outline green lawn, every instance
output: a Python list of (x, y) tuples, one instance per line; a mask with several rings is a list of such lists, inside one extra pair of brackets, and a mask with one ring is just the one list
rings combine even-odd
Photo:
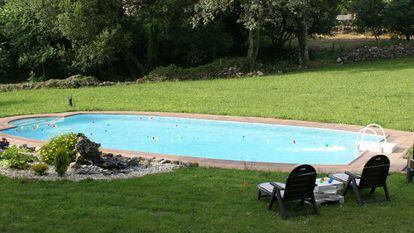
[[(390, 61), (370, 62), (362, 64), (341, 66), (331, 66), (326, 68), (302, 72), (256, 78), (232, 79), (222, 79), (202, 81), (155, 83), (95, 88), (87, 88), (72, 90), (36, 90), (0, 93), (0, 116), (21, 114), (58, 112), (80, 110), (126, 110), (183, 112), (269, 117), (355, 124), (364, 125), (375, 122), (390, 128), (414, 131), (414, 58), (408, 58)], [(75, 107), (70, 109), (67, 105), (67, 97), (70, 93), (74, 95)]]
[[(353, 194), (348, 197), (344, 205), (322, 206), (321, 216), (303, 216), (283, 221), (278, 215), (276, 205), (273, 211), (266, 211), (266, 201), (256, 201), (256, 183), (271, 180), (285, 180), (286, 174), (278, 173), (197, 168), (179, 170), (169, 174), (154, 175), (141, 178), (106, 182), (91, 181), (75, 182), (45, 182), (25, 180), (16, 180), (0, 177), (0, 232), (413, 232), (414, 200), (414, 185), (406, 185), (403, 174), (392, 174), (389, 179), (389, 186), (393, 202), (369, 204), (361, 207), (355, 205)], [(185, 112), (269, 117), (358, 124), (362, 125), (375, 122), (390, 128), (414, 131), (414, 58), (393, 60), (327, 68), (283, 75), (258, 78), (160, 83), (71, 90), (40, 90), (0, 93), (0, 116), (81, 110), (125, 110)], [(66, 107), (66, 97), (73, 93), (75, 100), (75, 108)], [(382, 198), (382, 191), (378, 190), (376, 197)]]
[[(403, 176), (394, 174), (390, 176), (391, 203), (370, 204), (360, 207), (355, 204), (353, 194), (348, 197), (345, 204), (321, 207), (321, 215), (302, 216), (283, 221), (278, 215), (277, 206), (271, 211), (266, 210), (267, 200), (257, 201), (255, 185), (260, 182), (271, 180), (285, 180), (285, 174), (276, 173), (197, 168), (181, 170), (168, 174), (155, 175), (134, 179), (106, 182), (86, 181), (77, 183), (65, 182), (14, 181), (0, 177), (0, 232), (285, 232), (414, 232), (412, 221), (414, 213), (414, 186), (406, 184)], [(382, 191), (378, 190), (375, 198), (383, 198)]]

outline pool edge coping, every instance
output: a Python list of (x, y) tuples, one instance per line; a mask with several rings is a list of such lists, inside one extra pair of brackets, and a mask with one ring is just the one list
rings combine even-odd
[[(9, 123), (17, 120), (41, 117), (68, 117), (76, 115), (85, 114), (142, 115), (152, 116), (171, 117), (212, 120), (252, 123), (272, 124), (293, 126), (319, 128), (324, 129), (356, 132), (364, 126), (333, 123), (328, 123), (271, 118), (234, 116), (186, 113), (131, 111), (78, 111), (71, 112), (44, 114), (23, 115), (0, 118), (0, 130), (15, 128)], [(215, 167), (236, 169), (271, 171), (290, 171), (296, 164), (262, 162), (253, 162), (226, 160), (217, 159), (199, 158), (189, 156), (171, 155), (134, 151), (107, 149), (102, 148), (102, 151), (107, 153), (120, 154), (131, 157), (138, 156), (149, 158), (162, 158), (187, 162), (195, 162), (204, 167)], [(400, 172), (405, 168), (406, 162), (403, 158), (406, 151), (412, 144), (411, 144), (414, 139), (414, 133), (389, 129), (385, 129), (388, 139), (397, 144), (397, 152), (388, 155), (391, 161), (391, 171)], [(367, 160), (372, 157), (376, 153), (366, 152), (360, 155), (348, 164), (338, 165), (312, 165), (320, 172), (326, 173), (344, 171), (360, 171)], [(33, 146), (39, 146), (44, 144), (44, 141), (24, 138), (11, 135), (0, 132), (0, 137), (7, 137), (13, 143), (18, 145), (25, 144)]]

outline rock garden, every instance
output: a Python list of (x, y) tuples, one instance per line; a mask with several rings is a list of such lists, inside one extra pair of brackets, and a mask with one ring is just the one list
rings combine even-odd
[(105, 180), (138, 177), (150, 174), (169, 172), (181, 168), (198, 166), (198, 164), (192, 163), (186, 163), (179, 161), (172, 161), (163, 159), (136, 157), (126, 157), (119, 155), (104, 153), (99, 150), (100, 144), (93, 142), (84, 135), (71, 133), (52, 138), (48, 143), (41, 147), (32, 148), (26, 145), (18, 146), (11, 146), (0, 153), (0, 175), (16, 178), (23, 178), (45, 180), (60, 180), (64, 179), (78, 181), (86, 179)]

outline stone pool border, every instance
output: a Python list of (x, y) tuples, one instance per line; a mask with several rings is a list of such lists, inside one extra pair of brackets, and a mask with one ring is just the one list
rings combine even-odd
[[(158, 112), (115, 111), (78, 111), (73, 112), (46, 114), (25, 115), (0, 118), (0, 130), (14, 128), (8, 123), (16, 120), (28, 118), (45, 117), (65, 117), (82, 114), (112, 114), (117, 115), (121, 114), (138, 115), (191, 118), (226, 121), (230, 121), (254, 123), (279, 124), (293, 126), (299, 126), (356, 132), (364, 126), (339, 124), (277, 119), (273, 118), (246, 117), (215, 115), (180, 113)], [(185, 162), (195, 162), (204, 167), (215, 167), (235, 169), (243, 169), (269, 171), (290, 171), (296, 164), (274, 163), (237, 161), (213, 159), (189, 157), (188, 156), (170, 155), (133, 151), (102, 149), (102, 151), (108, 153), (121, 154), (125, 156), (139, 156), (149, 158), (155, 157), (158, 158), (163, 158), (171, 160), (179, 160)], [(414, 139), (414, 134), (410, 132), (401, 131), (390, 129), (385, 129), (387, 134), (387, 140), (397, 144), (397, 150), (393, 153), (388, 155), (391, 161), (391, 171), (400, 172), (406, 167), (406, 161), (403, 157), (407, 149), (411, 146)], [(349, 171), (360, 171), (367, 160), (372, 157), (375, 153), (364, 153), (350, 163), (345, 165), (314, 165), (318, 172), (328, 173), (332, 172)], [(0, 137), (7, 137), (12, 143), (17, 145), (26, 144), (30, 146), (38, 146), (44, 144), (44, 141), (35, 140), (18, 137), (2, 133), (0, 133)]]

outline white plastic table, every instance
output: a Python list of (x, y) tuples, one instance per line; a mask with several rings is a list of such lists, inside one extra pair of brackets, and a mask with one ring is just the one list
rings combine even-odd
[(321, 182), (322, 178), (318, 178), (320, 179), (317, 179), (315, 185), (316, 183), (315, 191), (314, 189), (316, 201), (319, 205), (325, 203), (344, 203), (344, 198), (341, 194), (343, 189), (344, 184), (341, 182), (334, 180), (330, 181), (329, 183), (329, 178), (325, 178), (323, 182)]

